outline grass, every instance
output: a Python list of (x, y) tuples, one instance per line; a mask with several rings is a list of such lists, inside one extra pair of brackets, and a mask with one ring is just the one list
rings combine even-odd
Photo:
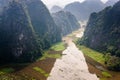
[(90, 57), (94, 60), (103, 64), (104, 64), (105, 58), (104, 59), (103, 54), (94, 50), (89, 48), (82, 45), (78, 45), (79, 49), (83, 51), (82, 52), (86, 55)]
[(104, 72), (103, 70), (102, 75), (107, 78), (111, 78), (113, 76), (111, 74), (105, 71)]
[(45, 60), (47, 58), (55, 58), (55, 59), (63, 57), (62, 56), (62, 54), (57, 54), (59, 53), (53, 54), (48, 53), (48, 51), (45, 51), (45, 53), (43, 55), (39, 60)]
[(42, 74), (46, 77), (50, 76), (49, 75), (48, 73), (39, 67), (33, 67), (34, 70)]
[(99, 80), (106, 80), (106, 78), (102, 78)]
[(51, 49), (55, 51), (62, 51), (66, 48), (65, 47), (63, 42), (60, 42), (55, 44), (49, 49)]
[(0, 70), (0, 75), (6, 74), (9, 73), (14, 72), (14, 69), (12, 68), (4, 68)]
[(71, 34), (67, 35), (69, 37), (73, 37), (74, 36), (73, 31)]

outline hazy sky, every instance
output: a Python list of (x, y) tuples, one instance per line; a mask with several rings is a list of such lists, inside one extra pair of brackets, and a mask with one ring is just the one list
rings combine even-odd
[[(46, 5), (49, 9), (50, 8), (55, 5), (57, 5), (61, 7), (63, 7), (67, 4), (72, 2), (77, 1), (81, 2), (85, 0), (42, 0)], [(102, 0), (100, 1), (106, 2), (108, 0)]]

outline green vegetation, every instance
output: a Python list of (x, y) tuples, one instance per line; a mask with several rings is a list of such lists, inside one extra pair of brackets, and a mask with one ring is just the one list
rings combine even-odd
[(74, 36), (73, 31), (71, 34), (67, 35), (69, 37), (73, 37)]
[(102, 78), (99, 80), (106, 80), (106, 78)]
[(55, 58), (55, 59), (63, 57), (62, 56), (62, 54), (57, 54), (59, 53), (51, 54), (47, 52), (49, 51), (46, 51), (40, 59), (41, 60), (45, 60), (47, 58)]
[(12, 68), (4, 68), (0, 70), (0, 75), (6, 74), (9, 73), (14, 72), (14, 69)]
[(79, 49), (83, 51), (84, 54), (90, 57), (96, 61), (101, 63), (104, 64), (105, 58), (104, 60), (103, 54), (94, 50), (89, 48), (82, 45), (78, 45)]
[(115, 70), (120, 71), (120, 58), (115, 56), (111, 56), (110, 54), (106, 54), (105, 56), (106, 60), (105, 62), (108, 68), (108, 69), (113, 70)]
[[(43, 50), (49, 49), (51, 45), (57, 42), (61, 41), (61, 30), (57, 27), (48, 10), (42, 2), (43, 1), (37, 0), (33, 0), (33, 2), (29, 1), (23, 0), (25, 1), (20, 1), (12, 0), (10, 4), (7, 4), (10, 1), (6, 1), (6, 9), (5, 10), (4, 8), (2, 13), (0, 12), (1, 16), (0, 14), (0, 44), (0, 64), (11, 63), (24, 63), (33, 62), (37, 60), (42, 54)], [(13, 25), (11, 25), (9, 24), (13, 23)], [(14, 54), (19, 53), (16, 55)], [(29, 2), (29, 4), (25, 4), (28, 3)], [(25, 50), (22, 50), (23, 48)], [(16, 56), (20, 55), (19, 56), (19, 57)], [(7, 23), (8, 25), (6, 25)], [(42, 10), (44, 11), (41, 11)], [(43, 17), (40, 17), (41, 16)], [(9, 46), (6, 46), (7, 45)], [(21, 52), (22, 51), (22, 54)]]
[(65, 49), (64, 43), (63, 42), (59, 42), (59, 43), (54, 44), (50, 49), (57, 51), (61, 51)]
[(37, 80), (35, 79), (34, 78), (23, 74), (21, 75), (10, 74), (6, 74), (4, 75), (0, 75), (0, 80)]
[(3, 76), (0, 76), (0, 80), (12, 80), (14, 79), (10, 77), (5, 75), (1, 75)]
[(112, 75), (105, 71), (104, 72), (103, 70), (102, 75), (107, 78), (111, 78), (112, 76)]
[[(105, 60), (108, 60), (104, 63), (107, 64), (110, 68), (108, 69), (116, 71), (120, 71), (120, 62), (119, 64), (120, 56), (120, 23), (119, 25), (120, 21), (120, 14), (119, 16), (120, 10), (118, 10), (120, 7), (120, 1), (118, 2), (113, 6), (111, 6), (107, 7), (101, 11), (97, 13), (92, 13), (89, 20), (85, 30), (83, 40), (82, 38), (81, 43), (79, 40), (79, 44), (81, 44), (86, 45), (86, 46), (98, 51), (108, 53), (110, 53), (110, 58), (111, 56), (110, 60), (109, 57)], [(111, 16), (112, 15), (114, 16)], [(115, 62), (112, 62), (113, 61)]]
[(80, 27), (80, 25), (77, 20), (76, 17), (69, 12), (64, 11), (60, 11), (52, 14), (54, 20), (56, 24), (59, 28), (60, 31), (61, 29), (61, 35), (64, 36), (69, 34), (73, 32), (72, 31), (78, 30)]
[(48, 73), (39, 67), (33, 67), (34, 70), (42, 74), (46, 77), (50, 76), (49, 75)]

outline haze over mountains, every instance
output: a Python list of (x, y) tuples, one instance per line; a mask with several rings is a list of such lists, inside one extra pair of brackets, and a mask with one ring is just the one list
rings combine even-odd
[[(81, 21), (85, 21), (89, 19), (90, 14), (93, 12), (98, 12), (105, 8), (107, 6), (111, 6), (119, 0), (109, 0), (105, 3), (104, 3), (100, 0), (86, 0), (81, 3), (79, 2), (74, 2), (66, 5), (63, 10), (66, 11), (71, 12), (77, 19), (77, 20)], [(55, 12), (56, 11), (57, 12), (57, 10), (56, 10), (54, 8), (56, 7), (56, 9), (58, 9), (57, 8), (58, 6), (53, 6), (55, 7), (51, 9), (50, 11)], [(58, 12), (59, 10), (60, 10), (59, 8)]]
[[(86, 1), (84, 0), (51, 0), (49, 3), (49, 0), (42, 0), (44, 3), (44, 5), (45, 3), (48, 8), (49, 9), (50, 9), (55, 5), (57, 5), (63, 8), (64, 6), (65, 8), (65, 5), (72, 3), (76, 1), (81, 2)], [(105, 3), (109, 0), (100, 0), (104, 3)]]
[(105, 8), (107, 6), (113, 5), (115, 2), (118, 2), (116, 1), (109, 0), (105, 5), (101, 0), (87, 0), (81, 3), (79, 2), (76, 2), (66, 5), (64, 9), (66, 11), (68, 11), (75, 15), (77, 19), (81, 21), (88, 20), (89, 17), (92, 12), (98, 12)]
[[(15, 62), (24, 62), (35, 61), (38, 57), (42, 55), (42, 51), (45, 49), (47, 49), (54, 43), (61, 41), (61, 35), (65, 35), (79, 28), (80, 26), (78, 23), (78, 22), (74, 16), (70, 13), (66, 12), (62, 12), (54, 14), (54, 21), (46, 6), (39, 0), (19, 0), (21, 1), (15, 0), (0, 0), (1, 2), (0, 6), (1, 10), (0, 14), (0, 38), (1, 36), (0, 43), (0, 63)], [(61, 23), (62, 19), (64, 22)], [(65, 25), (63, 24), (68, 23)], [(59, 22), (58, 20), (59, 17)]]
[(109, 0), (104, 4), (107, 6), (113, 5), (118, 1), (120, 0)]
[[(120, 64), (120, 1), (116, 0), (110, 0), (106, 3), (104, 3), (100, 0), (86, 0), (81, 3), (79, 2), (75, 2), (68, 4), (64, 7), (59, 7), (59, 5), (55, 5), (50, 11), (48, 9), (41, 0), (0, 0), (0, 80), (47, 80), (48, 77), (53, 77), (49, 80), (57, 80), (61, 79), (68, 80), (84, 80), (82, 79), (91, 80), (106, 80), (119, 80), (120, 78)], [(68, 3), (73, 0), (61, 0), (61, 1), (65, 1)], [(86, 21), (86, 26), (83, 24), (78, 24), (83, 22)], [(49, 0), (50, 3), (55, 0)], [(57, 0), (59, 2), (60, 0)]]
[(57, 12), (52, 14), (52, 15), (55, 22), (61, 31), (62, 35), (61, 33), (62, 36), (66, 35), (70, 33), (72, 33), (72, 31), (74, 31), (80, 28), (80, 25), (77, 20), (76, 17), (69, 12), (61, 11)]
[(50, 10), (51, 13), (53, 13), (57, 12), (62, 11), (62, 8), (58, 6), (54, 5), (56, 6), (53, 6)]
[(82, 3), (78, 2), (76, 2), (72, 3), (65, 6), (64, 10), (67, 11), (68, 11), (75, 15), (77, 19), (83, 21), (88, 19), (90, 14), (90, 13), (95, 12), (97, 12), (103, 9), (104, 8), (104, 4), (99, 0), (87, 0)]

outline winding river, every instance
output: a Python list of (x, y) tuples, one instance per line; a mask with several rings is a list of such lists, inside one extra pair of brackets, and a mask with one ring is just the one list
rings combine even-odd
[[(52, 69), (50, 75), (47, 79), (48, 80), (99, 80), (99, 78), (97, 78), (96, 74), (92, 74), (89, 72), (87, 64), (85, 58), (83, 54), (76, 46), (72, 41), (73, 40), (69, 37), (64, 37), (63, 40), (67, 43), (68, 47), (62, 52), (63, 56), (59, 59), (56, 59), (56, 61), (53, 68)], [(83, 36), (82, 35), (82, 32), (81, 35), (75, 35), (79, 37)]]

